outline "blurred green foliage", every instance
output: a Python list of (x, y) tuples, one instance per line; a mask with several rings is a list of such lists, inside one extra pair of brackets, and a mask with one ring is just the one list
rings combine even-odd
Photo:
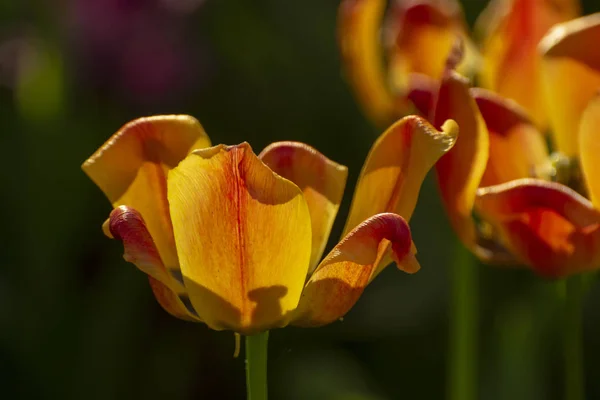
[[(244, 359), (233, 359), (234, 335), (170, 318), (155, 302), (143, 274), (122, 259), (122, 244), (104, 238), (100, 227), (111, 209), (107, 200), (79, 169), (80, 164), (119, 127), (135, 117), (158, 113), (189, 113), (200, 120), (215, 144), (249, 141), (257, 152), (275, 140), (303, 140), (350, 169), (348, 189), (332, 237), (340, 234), (355, 182), (364, 159), (379, 131), (365, 120), (341, 74), (335, 38), (337, 1), (227, 0), (184, 1), (168, 0), (66, 0), (59, 2), (0, 2), (0, 106), (2, 165), (0, 303), (0, 398), (66, 399), (235, 399), (244, 397)], [(288, 328), (271, 332), (269, 375), (272, 399), (436, 399), (444, 397), (448, 340), (449, 269), (457, 243), (444, 216), (431, 178), (424, 186), (412, 227), (423, 270), (412, 277), (390, 267), (381, 274), (343, 321), (321, 329)], [(479, 397), (483, 399), (560, 399), (561, 389), (560, 321), (554, 283), (540, 280), (525, 270), (507, 270), (480, 266)], [(594, 283), (586, 300), (584, 329), (588, 398), (600, 398), (600, 311), (600, 288)], [(463, 1), (468, 20), (472, 22), (486, 2), (482, 0)], [(587, 0), (586, 13), (600, 9), (593, 0)], [(118, 14), (98, 12), (105, 5)]]

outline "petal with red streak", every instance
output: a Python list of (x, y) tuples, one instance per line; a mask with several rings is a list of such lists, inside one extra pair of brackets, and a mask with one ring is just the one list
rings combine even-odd
[(321, 326), (332, 322), (344, 316), (357, 301), (375, 270), (379, 248), (389, 241), (391, 245), (394, 260), (398, 263), (399, 267), (409, 273), (415, 272), (420, 268), (411, 251), (411, 237), (410, 230), (405, 220), (396, 214), (385, 213), (373, 216), (358, 226), (339, 243), (319, 265), (307, 283), (294, 316), (293, 324), (301, 326)]
[(289, 322), (289, 312), (296, 308), (305, 281), (311, 254), (311, 223), (309, 210), (301, 190), (292, 182), (276, 174), (257, 158), (248, 144), (244, 143), (236, 146), (219, 146), (195, 151), (170, 172), (168, 178), (168, 197), (184, 283), (191, 302), (201, 318), (213, 329), (230, 329), (243, 334), (250, 334), (267, 329), (284, 326)]
[(312, 231), (312, 248), (309, 274), (313, 271), (320, 260), (325, 247), (342, 199), (348, 171), (346, 167), (334, 162), (326, 157), (315, 149), (303, 143), (295, 142), (278, 142), (269, 146), (262, 151), (259, 158), (276, 173), (293, 182), (302, 190), (310, 212)]

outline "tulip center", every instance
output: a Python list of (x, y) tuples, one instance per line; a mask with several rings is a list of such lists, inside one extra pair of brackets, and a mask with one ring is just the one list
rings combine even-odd
[(569, 157), (559, 152), (553, 152), (550, 157), (551, 166), (550, 179), (554, 182), (562, 184), (569, 187), (585, 197), (588, 197), (587, 189), (584, 180), (579, 159), (576, 157)]

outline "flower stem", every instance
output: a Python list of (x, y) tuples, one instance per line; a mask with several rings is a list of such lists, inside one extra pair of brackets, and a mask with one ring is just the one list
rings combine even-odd
[(269, 330), (255, 335), (246, 336), (245, 342), (246, 360), (246, 370), (247, 400), (267, 400), (267, 365), (268, 343)]
[(582, 275), (576, 275), (566, 280), (564, 333), (564, 350), (565, 396), (565, 400), (582, 400), (585, 398), (584, 391), (584, 375), (583, 371), (582, 326), (583, 284)]
[(473, 256), (461, 246), (457, 246), (452, 273), (452, 298), (450, 318), (450, 333), (448, 375), (448, 400), (475, 400), (477, 396), (476, 378), (477, 360), (478, 292), (477, 264)]

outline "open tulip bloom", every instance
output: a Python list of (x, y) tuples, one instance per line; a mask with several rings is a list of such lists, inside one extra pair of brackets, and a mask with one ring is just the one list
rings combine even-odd
[[(451, 118), (460, 126), (461, 134), (455, 145), (435, 166), (441, 196), (452, 226), (463, 243), (480, 259), (489, 263), (525, 265), (544, 277), (560, 278), (600, 268), (600, 130), (600, 53), (595, 50), (600, 39), (600, 13), (576, 18), (580, 10), (578, 0), (492, 0), (477, 22), (480, 44), (479, 53), (467, 36), (458, 2), (450, 0), (399, 0), (386, 8), (386, 0), (344, 0), (339, 11), (339, 41), (346, 74), (365, 112), (377, 125), (416, 110), (436, 126)], [(575, 318), (566, 324), (576, 331), (581, 324), (579, 302), (568, 299), (581, 297), (577, 275), (567, 285), (567, 313)], [(567, 378), (567, 399), (584, 398), (581, 375)], [(581, 358), (574, 355), (565, 370), (576, 375), (581, 371)], [(473, 354), (473, 350), (456, 350), (457, 366), (464, 365), (460, 360), (464, 353)], [(482, 88), (472, 88), (465, 76), (475, 76)], [(579, 342), (581, 334), (566, 334), (571, 344)], [(550, 151), (544, 133), (550, 129), (553, 147)], [(477, 381), (464, 377), (457, 380)]]
[(430, 167), (454, 144), (458, 127), (451, 121), (445, 125), (446, 131), (437, 131), (422, 118), (413, 116), (404, 118), (390, 127), (375, 143), (363, 168), (355, 193), (343, 238), (323, 260), (319, 262), (342, 197), (347, 174), (347, 168), (328, 159), (310, 146), (295, 142), (278, 142), (269, 146), (257, 157), (247, 143), (231, 146), (219, 145), (210, 147), (210, 141), (199, 123), (190, 116), (158, 116), (135, 120), (122, 128), (83, 164), (83, 169), (108, 197), (114, 208), (104, 227), (106, 233), (122, 241), (125, 249), (125, 258), (147, 274), (156, 299), (165, 310), (176, 317), (205, 324), (216, 331), (225, 329), (247, 335), (290, 324), (301, 326), (319, 326), (338, 320), (354, 305), (368, 283), (393, 259), (404, 272), (413, 273), (419, 269), (407, 222), (414, 209), (421, 183)]
[[(396, 117), (412, 107), (438, 126), (447, 119), (454, 119), (461, 128), (461, 139), (435, 166), (442, 198), (452, 224), (462, 242), (483, 261), (494, 263), (527, 265), (543, 276), (560, 277), (600, 267), (600, 241), (598, 201), (600, 185), (596, 183), (600, 167), (595, 155), (598, 123), (596, 94), (600, 88), (600, 56), (591, 50), (600, 37), (600, 13), (567, 21), (580, 10), (576, 0), (493, 0), (477, 22), (483, 38), (481, 55), (474, 54), (473, 46), (466, 35), (458, 3), (451, 1), (401, 1), (394, 3), (384, 19), (383, 0), (346, 0), (339, 13), (340, 45), (349, 79), (361, 101), (366, 102), (365, 110), (377, 123)], [(469, 87), (468, 80), (452, 70), (474, 72), (473, 65), (479, 66), (480, 83), (490, 90)], [(542, 129), (550, 126), (556, 153), (550, 155)], [(385, 20), (386, 33), (393, 38), (380, 42), (376, 35)], [(382, 51), (389, 52), (387, 67), (382, 64)], [(431, 56), (426, 63), (416, 62), (426, 54)], [(451, 40), (433, 40), (448, 37), (455, 39), (454, 49)], [(462, 50), (456, 51), (457, 38), (462, 44)]]

